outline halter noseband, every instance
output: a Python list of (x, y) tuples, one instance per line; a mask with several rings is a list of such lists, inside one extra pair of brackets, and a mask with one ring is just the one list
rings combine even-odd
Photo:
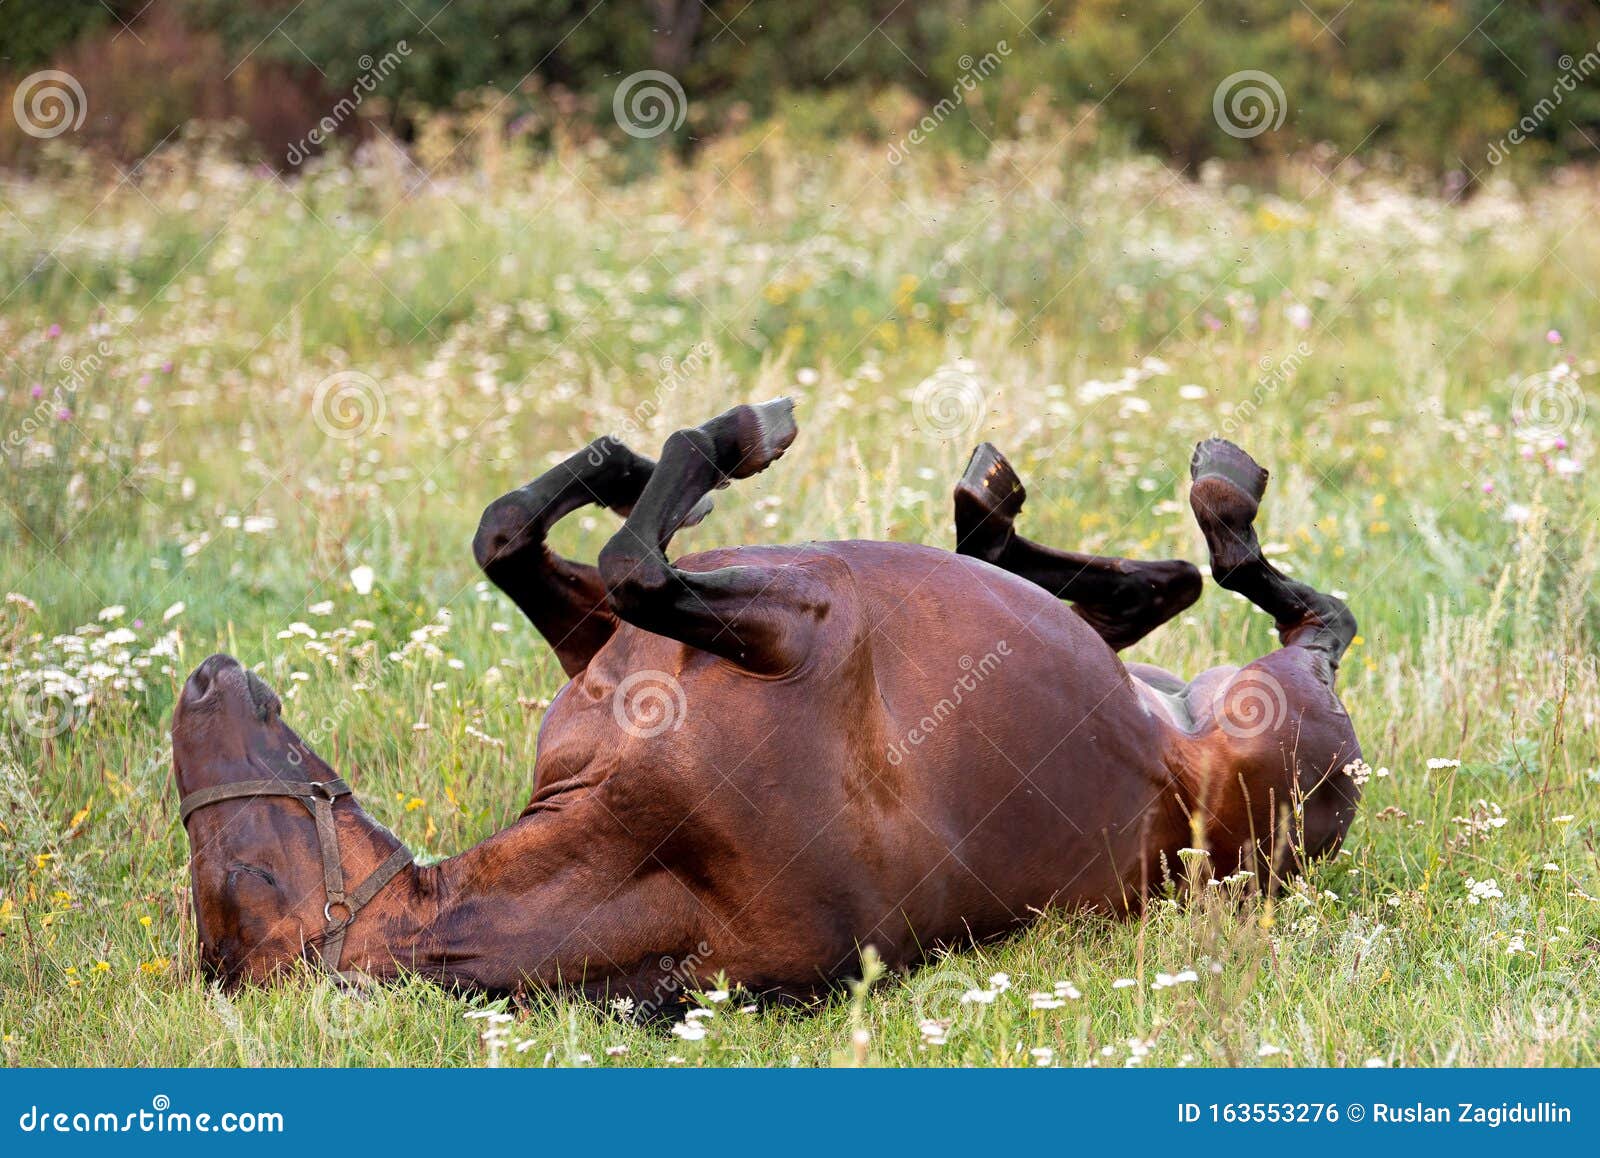
[[(323, 911), (326, 926), (316, 945), (323, 966), (336, 975), (347, 931), (359, 911), (403, 869), (414, 861), (411, 852), (403, 846), (396, 849), (355, 889), (347, 895), (332, 807), (337, 797), (351, 794), (351, 788), (341, 777), (327, 781), (292, 782), (273, 779), (250, 780), (195, 790), (180, 802), (180, 819), (185, 825), (190, 815), (200, 808), (226, 800), (270, 796), (295, 798), (305, 805), (315, 821), (321, 853), (326, 898)], [(343, 917), (335, 917), (334, 909), (343, 909)]]

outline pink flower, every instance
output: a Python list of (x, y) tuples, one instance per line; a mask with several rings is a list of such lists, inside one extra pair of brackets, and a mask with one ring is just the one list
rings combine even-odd
[(1494, 489), (1494, 483), (1491, 481), (1485, 481), (1481, 487), (1483, 493), (1487, 495), (1493, 493)]
[(47, 337), (53, 339), (59, 337), (62, 331), (59, 324), (52, 324), (47, 331)]
[(74, 415), (70, 409), (64, 407), (57, 411), (57, 418), (62, 421), (70, 421)]
[(1560, 344), (1563, 340), (1561, 333), (1552, 327), (1545, 335), (1547, 342), (1553, 345)]
[(44, 391), (42, 385), (36, 384), (31, 387), (30, 395), (34, 400), (42, 397)]

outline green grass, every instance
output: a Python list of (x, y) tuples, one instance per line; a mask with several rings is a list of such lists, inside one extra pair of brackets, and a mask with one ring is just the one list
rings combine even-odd
[[(617, 186), (601, 160), (577, 154), (440, 173), (420, 187), (404, 166), (330, 167), (291, 186), (195, 153), (157, 157), (130, 186), (71, 176), (0, 185), (0, 436), (8, 436), (0, 503), (0, 589), (28, 597), (0, 608), (5, 747), (0, 805), (0, 1053), (7, 1064), (891, 1064), (1056, 1064), (1593, 1064), (1600, 1060), (1600, 908), (1595, 839), (1600, 694), (1593, 418), (1582, 390), (1597, 368), (1595, 182), (1580, 175), (1527, 194), (1494, 187), (1451, 207), (1383, 179), (1290, 174), (1275, 193), (1182, 181), (1150, 161), (1081, 158), (1032, 141), (962, 168), (930, 153), (891, 169), (876, 150), (807, 155), (762, 134), (708, 145), (693, 166)], [(356, 782), (366, 806), (420, 853), (449, 855), (507, 824), (530, 793), (536, 725), (562, 677), (546, 646), (475, 570), (468, 543), (484, 503), (600, 433), (620, 429), (642, 451), (731, 404), (785, 392), (797, 397), (802, 438), (779, 467), (720, 494), (718, 511), (677, 547), (856, 536), (950, 543), (948, 493), (973, 443), (988, 437), (1010, 453), (1031, 488), (1027, 533), (1045, 542), (1106, 553), (1203, 558), (1182, 483), (1191, 444), (1222, 431), (1273, 469), (1263, 536), (1297, 576), (1347, 592), (1363, 631), (1342, 672), (1342, 693), (1376, 769), (1344, 852), (1274, 898), (1160, 900), (1141, 921), (1054, 914), (1020, 935), (802, 1011), (718, 1004), (706, 1038), (690, 1042), (567, 1000), (533, 1000), (503, 1026), (464, 1017), (476, 1003), (415, 983), (348, 999), (317, 978), (223, 998), (198, 980), (165, 731), (174, 691), (190, 666), (220, 647), (259, 667), (286, 697), (286, 715)], [(1264, 616), (1218, 589), (1131, 655), (1190, 672), (1273, 647)], [(562, 525), (563, 549), (592, 559), (612, 524), (601, 514)], [(94, 662), (76, 705), (40, 690)], [(1033, 1011), (1028, 995), (1062, 980), (1082, 996)], [(318, 388), (337, 372), (356, 372), (350, 411)], [(986, 1005), (960, 999), (1003, 971), (1011, 986)], [(1496, 881), (1501, 896), (1470, 904), (1468, 879)], [(56, 735), (36, 717), (50, 706), (70, 713)], [(950, 1021), (942, 1044), (925, 1043), (924, 1020)], [(950, 393), (941, 409), (918, 386), (931, 376)], [(348, 578), (361, 565), (378, 581), (363, 597)]]

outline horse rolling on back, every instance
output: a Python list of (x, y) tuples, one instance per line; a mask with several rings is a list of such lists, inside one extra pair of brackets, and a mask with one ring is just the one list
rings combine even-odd
[[(1208, 439), (1193, 453), (1191, 503), (1210, 551), (1212, 578), (1275, 616), (1282, 647), (1242, 667), (1216, 668), (1188, 681), (1116, 654), (1195, 602), (1201, 574), (1185, 561), (1138, 562), (1045, 548), (1015, 531), (1025, 489), (1000, 452), (981, 445), (955, 491), (957, 551), (867, 540), (721, 549), (669, 560), (673, 533), (707, 516), (713, 490), (766, 469), (796, 437), (791, 403), (781, 400), (735, 410), (669, 437), (657, 462), (603, 438), (486, 509), (473, 548), (482, 568), (550, 643), (569, 677), (541, 723), (531, 800), (517, 822), (467, 851), (431, 866), (400, 865), (346, 920), (324, 902), (331, 877), (358, 881), (402, 857), (398, 842), (343, 791), (328, 806), (333, 846), (290, 795), (227, 798), (229, 783), (330, 781), (336, 776), (284, 723), (276, 696), (233, 659), (212, 656), (189, 680), (174, 711), (174, 761), (180, 796), (218, 801), (186, 812), (202, 961), (222, 981), (262, 980), (318, 952), (329, 968), (387, 977), (405, 971), (499, 992), (562, 985), (657, 1005), (663, 988), (702, 987), (721, 974), (758, 993), (805, 994), (854, 973), (868, 944), (890, 965), (912, 965), (933, 948), (1006, 933), (1050, 908), (1132, 911), (1177, 867), (1178, 850), (1203, 845), (1219, 874), (1245, 869), (1268, 877), (1338, 848), (1358, 805), (1358, 744), (1333, 682), (1356, 625), (1342, 601), (1286, 577), (1265, 559), (1252, 526), (1268, 475), (1232, 443)], [(555, 555), (546, 536), (559, 519), (591, 503), (625, 516), (594, 566)]]

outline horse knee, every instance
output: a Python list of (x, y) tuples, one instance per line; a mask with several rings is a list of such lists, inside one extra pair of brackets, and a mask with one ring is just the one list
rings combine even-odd
[(490, 503), (483, 513), (473, 541), (474, 557), (479, 567), (487, 573), (494, 566), (508, 560), (542, 538), (539, 526), (540, 513), (530, 505), (521, 490), (504, 495)]
[(636, 543), (618, 542), (624, 535), (620, 533), (601, 550), (598, 561), (598, 570), (610, 608), (622, 618), (635, 621), (648, 616), (651, 611), (660, 607), (671, 585), (671, 569), (658, 552), (653, 552)]
[(1326, 597), (1330, 604), (1327, 627), (1333, 633), (1340, 644), (1340, 656), (1358, 634), (1358, 621), (1349, 607), (1343, 600), (1331, 595)]

